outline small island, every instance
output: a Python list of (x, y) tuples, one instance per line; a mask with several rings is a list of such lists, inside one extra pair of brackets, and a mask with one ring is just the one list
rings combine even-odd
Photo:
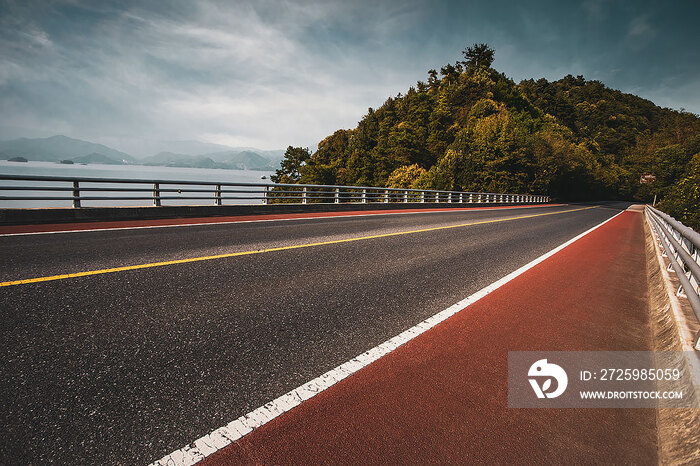
[(60, 160), (59, 163), (62, 164), (74, 164), (74, 161), (72, 160), (66, 159), (64, 160)]
[(13, 158), (9, 158), (8, 161), (13, 162), (20, 162), (27, 163), (28, 161), (29, 160), (23, 157), (11, 157)]

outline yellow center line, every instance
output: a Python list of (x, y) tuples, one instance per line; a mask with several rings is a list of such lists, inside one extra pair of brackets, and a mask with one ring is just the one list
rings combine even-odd
[(4, 287), (18, 285), (66, 279), (149, 268), (188, 263), (250, 255), (327, 245), (345, 243), (364, 240), (420, 233), (485, 224), (502, 222), (572, 212), (596, 208), (597, 206), (589, 207), (512, 217), (479, 221), (461, 224), (381, 234), (313, 243), (231, 253), (158, 262), (111, 268), (73, 273), (2, 282), (0, 282), (0, 287)]

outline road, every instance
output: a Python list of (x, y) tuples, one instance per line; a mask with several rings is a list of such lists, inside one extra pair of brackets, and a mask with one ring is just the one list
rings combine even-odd
[[(39, 278), (43, 280), (0, 287), (0, 310), (3, 314), (0, 343), (3, 442), (0, 463), (147, 463), (173, 451), (382, 342), (460, 300), (624, 209), (625, 205), (583, 206), (558, 206), (362, 216), (347, 216), (214, 225), (12, 236), (0, 236), (0, 283)], [(94, 274), (72, 278), (57, 276), (88, 271)], [(183, 263), (155, 265), (169, 260)]]

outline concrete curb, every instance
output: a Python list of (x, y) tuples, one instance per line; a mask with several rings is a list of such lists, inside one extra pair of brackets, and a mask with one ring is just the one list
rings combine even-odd
[(370, 203), (320, 204), (286, 204), (211, 206), (111, 207), (12, 209), (0, 209), (0, 225), (14, 225), (60, 223), (103, 221), (119, 221), (149, 219), (186, 218), (289, 213), (338, 212), (349, 211), (414, 209), (429, 208), (451, 208), (537, 205), (541, 203), (471, 203)]

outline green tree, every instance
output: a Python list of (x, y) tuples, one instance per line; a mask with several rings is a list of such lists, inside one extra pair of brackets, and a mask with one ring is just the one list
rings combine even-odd
[(468, 68), (489, 68), (493, 62), (495, 51), (486, 44), (484, 43), (479, 43), (465, 49), (462, 53), (465, 59), (462, 63)]
[(660, 205), (660, 208), (678, 220), (700, 232), (700, 152), (693, 157), (693, 158), (688, 166), (688, 170), (680, 180), (670, 187), (668, 192)]
[(416, 187), (416, 181), (426, 173), (426, 170), (417, 164), (405, 165), (400, 167), (393, 171), (388, 180), (386, 186), (390, 188), (411, 188)]
[(301, 168), (311, 159), (311, 154), (308, 148), (288, 146), (283, 159), (281, 162), (281, 168), (276, 170), (275, 174), (271, 176), (271, 180), (275, 183), (297, 183), (301, 178)]

